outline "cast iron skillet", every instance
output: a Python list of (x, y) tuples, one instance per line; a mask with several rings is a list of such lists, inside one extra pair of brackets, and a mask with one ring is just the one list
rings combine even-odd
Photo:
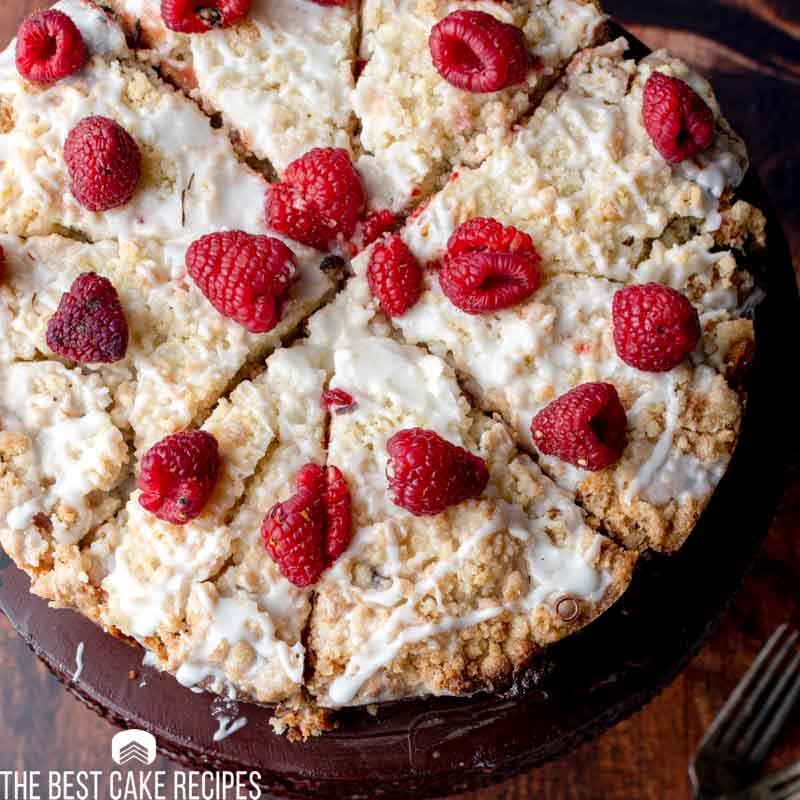
[[(273, 733), (268, 723), (271, 709), (241, 703), (238, 711), (249, 723), (236, 734), (214, 744), (213, 696), (188, 692), (173, 679), (142, 668), (142, 652), (117, 641), (72, 611), (50, 611), (44, 602), (28, 593), (28, 579), (0, 553), (0, 607), (36, 654), (76, 697), (118, 726), (143, 728), (156, 735), (162, 753), (190, 767), (259, 771), (265, 792), (295, 798), (384, 798), (433, 797), (479, 788), (563, 755), (635, 712), (674, 679), (710, 636), (759, 549), (783, 491), (788, 452), (786, 421), (792, 419), (781, 379), (786, 369), (787, 327), (793, 332), (800, 307), (788, 246), (758, 178), (751, 171), (739, 194), (769, 214), (769, 250), (751, 265), (766, 296), (755, 312), (758, 352), (748, 383), (749, 401), (741, 441), (728, 470), (694, 533), (677, 556), (652, 558), (641, 564), (624, 599), (587, 629), (551, 648), (504, 696), (479, 696), (467, 699), (423, 699), (383, 705), (375, 717), (360, 709), (343, 712), (339, 731), (295, 745)], [(85, 644), (85, 665), (79, 680), (72, 680), (78, 643)], [(648, 51), (628, 35), (636, 58)], [(146, 687), (128, 677), (131, 670), (146, 676)]]

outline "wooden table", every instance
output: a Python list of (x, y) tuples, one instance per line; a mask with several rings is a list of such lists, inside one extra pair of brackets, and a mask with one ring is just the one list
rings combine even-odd
[[(686, 762), (708, 724), (771, 631), (785, 619), (800, 623), (800, 473), (799, 469), (762, 552), (715, 638), (673, 685), (643, 711), (568, 758), (496, 788), (465, 796), (461, 800), (678, 800), (689, 796)], [(653, 49), (664, 45), (696, 65), (713, 80), (726, 114), (748, 143), (753, 159), (782, 217), (792, 245), (795, 268), (800, 272), (800, 3), (793, 0), (607, 0), (606, 7)], [(0, 769), (107, 769), (112, 728), (70, 697), (38, 662), (0, 616)], [(42, 4), (27, 0), (0, 0), (0, 45), (6, 42), (28, 10)], [(770, 765), (777, 767), (800, 758), (800, 708)], [(158, 768), (175, 769), (163, 759)]]

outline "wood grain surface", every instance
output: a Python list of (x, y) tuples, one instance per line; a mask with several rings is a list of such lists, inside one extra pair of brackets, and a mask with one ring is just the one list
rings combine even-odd
[[(800, 625), (800, 470), (796, 472), (766, 545), (715, 637), (672, 686), (637, 715), (565, 759), (492, 789), (464, 796), (460, 800), (677, 800), (690, 797), (686, 763), (709, 723), (773, 628), (787, 619)], [(782, 219), (791, 244), (796, 272), (800, 273), (800, 4), (796, 0), (607, 0), (606, 7), (652, 48), (667, 47), (694, 64), (713, 81), (728, 118), (747, 141), (753, 160)], [(104, 769), (109, 767), (109, 745), (114, 729), (75, 701), (47, 672), (0, 615), (0, 770), (47, 769)], [(43, 4), (21, 0), (0, 0), (0, 46), (4, 46), (26, 13)], [(800, 758), (800, 707), (768, 766), (777, 768)], [(167, 770), (176, 769), (163, 760), (156, 766)], [(787, 346), (797, 343), (794, 328)], [(59, 614), (53, 613), (53, 625), (59, 625)]]

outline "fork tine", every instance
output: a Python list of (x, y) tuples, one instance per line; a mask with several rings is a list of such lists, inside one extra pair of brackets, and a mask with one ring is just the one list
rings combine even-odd
[(727, 748), (732, 748), (743, 729), (750, 725), (754, 713), (761, 708), (766, 697), (773, 687), (775, 676), (800, 634), (795, 631), (788, 631), (788, 626), (782, 630), (790, 632), (787, 638), (779, 640), (780, 646), (763, 664), (763, 668), (760, 674), (754, 674), (747, 687), (752, 690), (742, 698), (743, 701), (735, 712), (726, 731), (722, 735), (720, 739), (720, 746)]
[(750, 754), (750, 760), (755, 763), (759, 762), (765, 758), (771, 746), (800, 697), (800, 653), (798, 653), (793, 662), (793, 668), (794, 676), (791, 683), (785, 691), (784, 698)]
[[(762, 743), (772, 729), (780, 711), (791, 697), (800, 675), (800, 651), (798, 651), (788, 665), (778, 675), (769, 694), (763, 702), (754, 718), (750, 721), (738, 744), (738, 750), (747, 758), (751, 752), (754, 756), (761, 748), (760, 743), (758, 749), (753, 746), (759, 742), (758, 736), (761, 730), (766, 727), (760, 739)], [(789, 709), (794, 704), (790, 702)]]
[(719, 738), (721, 742), (725, 740), (729, 724), (741, 719), (741, 713), (740, 709), (743, 700), (749, 696), (753, 686), (760, 683), (758, 679), (765, 664), (769, 662), (783, 637), (788, 630), (788, 625), (782, 624), (773, 634), (768, 641), (762, 648), (758, 655), (716, 717), (703, 739), (703, 743)]
[(771, 776), (764, 782), (771, 793), (770, 800), (791, 800), (800, 796), (800, 761), (793, 765)]

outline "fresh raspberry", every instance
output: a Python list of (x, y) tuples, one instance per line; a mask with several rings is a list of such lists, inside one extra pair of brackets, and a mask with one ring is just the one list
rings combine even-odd
[(137, 486), (141, 491), (139, 498), (140, 505), (160, 519), (175, 525), (183, 525), (195, 518), (202, 512), (213, 492), (219, 475), (220, 463), (217, 441), (213, 435), (201, 430), (174, 433), (164, 438), (150, 448), (142, 460)]
[(174, 31), (182, 33), (204, 33), (217, 28), (229, 28), (244, 18), (249, 9), (249, 0), (161, 0), (161, 16), (166, 27)]
[(326, 565), (332, 564), (349, 546), (352, 535), (352, 525), (351, 500), (349, 488), (339, 469), (333, 466), (328, 466), (325, 472), (325, 479), (326, 485), (324, 498), (326, 515), (325, 553)]
[(51, 350), (62, 357), (81, 363), (112, 363), (124, 358), (128, 343), (128, 326), (117, 291), (109, 280), (94, 273), (84, 273), (76, 278), (68, 292), (63, 294), (56, 312), (49, 321), (46, 332), (46, 341)]
[(591, 471), (601, 470), (616, 462), (621, 456), (624, 447), (626, 428), (626, 415), (614, 386), (607, 383), (586, 383), (576, 387), (552, 402), (536, 415), (531, 424), (531, 432), (535, 445), (542, 453), (554, 456), (566, 462)]
[(655, 283), (631, 286), (618, 290), (614, 295), (612, 306), (615, 345), (618, 355), (626, 364), (640, 370), (650, 372), (666, 372), (678, 365), (696, 346), (701, 336), (701, 327), (697, 311), (685, 296), (672, 288)]
[(359, 218), (365, 208), (366, 198), (363, 186), (346, 150), (329, 148), (314, 148), (289, 165), (281, 182), (273, 185), (267, 195), (265, 214), (267, 225), (299, 242), (318, 249), (325, 249), (336, 243), (339, 238), (350, 239), (353, 235)]
[(364, 220), (360, 223), (356, 238), (356, 252), (365, 249), (379, 239), (380, 237), (389, 232), (395, 227), (396, 221), (394, 214), (388, 209), (373, 212), (367, 215)]
[(386, 471), (392, 502), (417, 516), (429, 516), (441, 513), (450, 507), (482, 494), (488, 482), (488, 471), (483, 460), (465, 450), (450, 443), (432, 431), (419, 428), (400, 430), (392, 436), (387, 445), (389, 460)]
[(516, 228), (502, 226), (497, 220), (485, 218), (472, 218), (459, 226), (450, 238), (439, 276), (440, 287), (454, 305), (470, 314), (489, 313), (516, 305), (531, 296), (539, 288), (540, 278), (538, 267), (540, 258), (529, 236)]
[(334, 407), (348, 407), (354, 405), (354, 398), (347, 392), (340, 389), (333, 389), (331, 390), (325, 390), (322, 395), (322, 407), (327, 409)]
[(126, 130), (113, 120), (100, 116), (90, 116), (79, 121), (68, 135), (64, 145), (64, 155), (71, 180), (71, 191), (78, 202), (90, 211), (103, 211), (126, 204), (134, 194), (141, 173), (141, 153), (135, 141)]
[(262, 539), (271, 558), (278, 566), (280, 571), (291, 583), (302, 589), (315, 584), (325, 569), (323, 542), (324, 509), (320, 498), (306, 493), (297, 493), (288, 500), (273, 507), (265, 518), (262, 528)]
[(325, 490), (325, 472), (324, 468), (314, 463), (308, 463), (299, 470), (295, 478), (296, 487), (299, 492), (306, 492), (317, 495), (322, 496)]
[(389, 316), (400, 316), (407, 312), (417, 301), (421, 293), (422, 279), (423, 275), (421, 267), (400, 236), (396, 234), (384, 238), (374, 247), (370, 256), (367, 272), (368, 285), (373, 295), (377, 299), (382, 310)]
[(447, 243), (447, 256), (456, 257), (487, 249), (492, 252), (520, 254), (538, 263), (540, 259), (529, 235), (511, 226), (504, 226), (496, 220), (491, 218), (474, 217), (459, 225), (453, 233)]
[(646, 82), (643, 95), (643, 118), (645, 127), (654, 145), (663, 158), (671, 164), (678, 164), (705, 150), (712, 144), (715, 133), (715, 122), (712, 110), (700, 96), (685, 82), (655, 71)]
[(522, 83), (535, 64), (535, 60), (528, 50), (523, 33), (519, 28), (499, 20), (484, 11), (458, 10), (451, 13), (432, 28), (429, 40), (430, 51), (434, 65), (441, 76), (450, 83), (460, 89), (476, 93), (494, 92), (516, 84)]
[(43, 84), (51, 83), (72, 75), (82, 67), (86, 58), (86, 47), (81, 33), (70, 17), (57, 10), (49, 10), (33, 14), (26, 19), (19, 28), (16, 45), (16, 64), (18, 72), (27, 80)]
[(323, 468), (310, 462), (301, 468), (296, 477), (296, 493), (289, 499), (272, 507), (265, 517), (262, 527), (264, 545), (284, 576), (299, 588), (309, 586), (317, 581), (322, 573), (348, 546), (351, 536), (350, 490), (336, 467)]
[(278, 323), (290, 289), (299, 275), (293, 252), (281, 240), (261, 235), (253, 235), (240, 231), (229, 231), (205, 235), (191, 244), (185, 255), (185, 262), (190, 275), (206, 297), (221, 314), (236, 321), (252, 333), (261, 333), (272, 330)]

